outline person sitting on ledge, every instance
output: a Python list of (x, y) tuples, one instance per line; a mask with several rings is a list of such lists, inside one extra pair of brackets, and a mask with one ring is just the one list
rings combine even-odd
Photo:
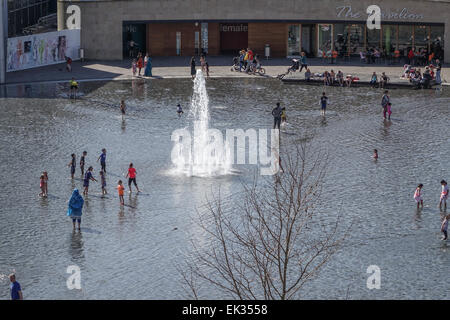
[(376, 72), (373, 72), (370, 82), (370, 84), (373, 86), (371, 87), (375, 87), (377, 85), (378, 81), (377, 77)]
[(311, 72), (309, 68), (307, 68), (305, 72), (305, 79), (308, 83), (310, 81), (311, 77)]

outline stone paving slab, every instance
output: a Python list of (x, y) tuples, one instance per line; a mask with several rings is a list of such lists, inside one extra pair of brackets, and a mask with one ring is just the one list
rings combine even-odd
[[(6, 84), (42, 82), (63, 82), (68, 81), (73, 77), (78, 81), (111, 80), (130, 80), (136, 78), (132, 76), (130, 59), (119, 61), (74, 61), (72, 65), (72, 72), (66, 72), (65, 63), (7, 73)], [(336, 64), (330, 64), (320, 59), (308, 59), (309, 67), (312, 73), (328, 71), (332, 69), (336, 72), (340, 69), (345, 75), (350, 74), (358, 77), (363, 81), (369, 81), (373, 70), (379, 74), (383, 72), (394, 81), (408, 81), (400, 78), (403, 70), (403, 64), (392, 65), (384, 64), (367, 64), (354, 60), (347, 62), (340, 61)], [(218, 78), (223, 77), (227, 78), (258, 77), (274, 78), (278, 75), (285, 72), (291, 64), (291, 60), (286, 58), (279, 59), (261, 60), (266, 72), (264, 76), (246, 74), (245, 72), (239, 72), (231, 71), (232, 56), (216, 56), (207, 58), (210, 66), (210, 77)], [(190, 78), (190, 57), (152, 57), (152, 79), (171, 78)], [(444, 83), (450, 83), (450, 68), (447, 66), (442, 69), (442, 78)], [(303, 77), (304, 75), (297, 72), (287, 77)]]

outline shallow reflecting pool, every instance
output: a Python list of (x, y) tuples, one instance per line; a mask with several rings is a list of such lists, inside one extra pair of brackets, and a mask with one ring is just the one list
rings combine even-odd
[[(174, 130), (188, 125), (187, 112), (180, 118), (175, 111), (178, 102), (188, 111), (194, 83), (189, 79), (166, 79), (166, 80), (82, 83), (80, 100), (68, 100), (66, 86), (59, 84), (34, 85), (27, 88), (10, 87), (0, 100), (0, 167), (3, 179), (0, 204), (0, 298), (9, 299), (7, 274), (15, 270), (26, 299), (185, 299), (176, 267), (191, 250), (189, 240), (199, 236), (199, 228), (192, 221), (196, 209), (204, 204), (205, 196), (220, 186), (223, 196), (239, 193), (241, 182), (251, 182), (255, 167), (248, 165), (239, 166), (238, 174), (207, 178), (173, 174), (170, 157), (173, 144), (170, 137)], [(392, 122), (383, 121), (380, 104), (382, 91), (365, 88), (326, 88), (331, 103), (324, 119), (320, 114), (319, 100), (323, 87), (288, 85), (269, 79), (210, 79), (206, 84), (210, 102), (210, 126), (222, 130), (230, 128), (269, 128), (274, 123), (270, 112), (278, 100), (287, 107), (288, 126), (282, 135), (300, 140), (313, 136), (312, 143), (329, 151), (330, 163), (325, 185), (323, 210), (340, 210), (346, 218), (358, 222), (341, 250), (323, 270), (319, 278), (304, 287), (301, 298), (318, 299), (449, 299), (448, 269), (450, 265), (450, 244), (441, 240), (439, 207), (440, 179), (449, 179), (450, 144), (447, 129), (450, 118), (450, 92), (398, 90), (391, 90)], [(71, 153), (76, 153), (78, 162), (82, 151), (88, 151), (86, 162), (94, 167), (94, 177), (99, 178), (100, 164), (96, 161), (102, 148), (107, 148), (107, 197), (101, 198), (100, 184), (92, 182), (83, 213), (82, 231), (73, 233), (71, 221), (66, 216), (67, 202), (74, 187), (83, 188), (79, 166), (72, 182), (68, 166)], [(126, 169), (131, 161), (137, 170), (137, 182), (143, 193), (125, 193), (126, 206), (121, 209), (115, 188), (119, 179), (125, 180)], [(68, 290), (66, 285), (68, 265), (79, 265), (82, 273), (82, 290)], [(368, 265), (378, 265), (381, 269), (381, 290), (368, 290), (366, 285)], [(424, 210), (417, 212), (412, 192), (419, 183), (424, 183)], [(45, 169), (49, 174), (49, 197), (45, 199), (39, 197), (39, 176)], [(123, 121), (118, 108), (121, 98), (127, 102), (127, 115)], [(371, 157), (373, 148), (378, 149), (379, 159), (375, 163)]]

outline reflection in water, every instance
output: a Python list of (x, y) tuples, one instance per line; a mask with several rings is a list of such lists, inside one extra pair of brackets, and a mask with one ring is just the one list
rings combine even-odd
[(84, 259), (84, 246), (82, 232), (80, 231), (74, 230), (71, 235), (70, 239), (69, 252), (70, 256), (75, 263), (80, 262), (80, 260)]
[(122, 134), (123, 133), (125, 133), (126, 129), (126, 122), (124, 118), (122, 118), (121, 125)]

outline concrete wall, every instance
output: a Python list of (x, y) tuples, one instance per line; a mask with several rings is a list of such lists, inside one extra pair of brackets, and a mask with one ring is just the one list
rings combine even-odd
[[(376, 4), (380, 6), (382, 10), (400, 12), (404, 7), (411, 13), (422, 15), (422, 19), (395, 17), (382, 19), (386, 22), (445, 23), (445, 59), (450, 62), (450, 2), (446, 1), (418, 0), (382, 0), (374, 2), (373, 0), (332, 1), (320, 0), (256, 0), (252, 1), (230, 0), (120, 0), (112, 1), (104, 0), (96, 1), (58, 0), (66, 7), (70, 4), (80, 5), (81, 11), (81, 43), (85, 50), (85, 58), (106, 59), (122, 59), (122, 21), (190, 21), (213, 20), (217, 21), (236, 20), (247, 22), (254, 20), (270, 20), (274, 22), (279, 21), (294, 20), (298, 21), (307, 20), (314, 22), (322, 20), (333, 21), (365, 21), (366, 17), (365, 11), (369, 5)], [(351, 6), (353, 14), (360, 12), (359, 16), (338, 16), (338, 10), (339, 6)]]

